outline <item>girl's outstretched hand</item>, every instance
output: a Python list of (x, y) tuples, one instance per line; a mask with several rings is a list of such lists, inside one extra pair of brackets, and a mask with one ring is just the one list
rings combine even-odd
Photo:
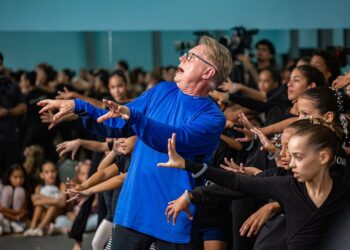
[(179, 198), (168, 203), (168, 206), (165, 213), (167, 215), (167, 219), (169, 223), (170, 222), (172, 218), (173, 222), (173, 225), (175, 225), (179, 214), (182, 211), (186, 212), (187, 216), (189, 220), (193, 220), (193, 218), (190, 212), (190, 208), (189, 210), (190, 204), (186, 199), (184, 194), (179, 197)]
[(71, 189), (67, 189), (66, 195), (67, 194), (68, 194), (70, 198), (66, 201), (66, 203), (73, 202), (71, 201), (77, 200), (78, 202), (78, 206), (80, 206), (93, 194), (88, 190), (81, 190), (83, 191)]
[(261, 146), (260, 150), (264, 150), (271, 153), (274, 153), (279, 150), (278, 149), (273, 142), (269, 140), (269, 139), (261, 130), (254, 127), (254, 128), (250, 130), (257, 135), (260, 140), (262, 147)]

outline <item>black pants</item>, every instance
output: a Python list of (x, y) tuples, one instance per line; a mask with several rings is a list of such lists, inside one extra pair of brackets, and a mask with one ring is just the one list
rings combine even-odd
[[(83, 204), (80, 209), (78, 214), (74, 221), (71, 229), (68, 235), (70, 239), (71, 238), (77, 241), (82, 242), (83, 234), (85, 230), (86, 224), (91, 211), (92, 205), (94, 198), (94, 196), (90, 196)], [(103, 156), (103, 153), (93, 153), (92, 162), (89, 172), (89, 177), (94, 174), (97, 170), (98, 165), (101, 160)]]
[(0, 179), (2, 179), (5, 175), (7, 171), (13, 163), (14, 164), (20, 164), (21, 162), (22, 155), (20, 152), (19, 144), (17, 141), (9, 142), (8, 141), (4, 142), (0, 141), (0, 158), (1, 162), (0, 169)]
[(256, 237), (244, 237), (240, 236), (239, 230), (246, 219), (259, 208), (259, 204), (255, 197), (243, 198), (245, 199), (234, 200), (232, 203), (232, 250), (249, 250), (253, 249), (254, 242)]
[(148, 250), (152, 243), (156, 242), (158, 250), (192, 250), (191, 244), (177, 244), (160, 240), (156, 238), (136, 231), (119, 225), (114, 225), (112, 232), (112, 245), (111, 249), (114, 250)]

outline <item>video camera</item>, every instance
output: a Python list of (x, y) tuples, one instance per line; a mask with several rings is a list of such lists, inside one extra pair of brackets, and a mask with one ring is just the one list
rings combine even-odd
[(230, 77), (233, 82), (238, 82), (244, 84), (246, 83), (245, 76), (245, 70), (243, 64), (237, 57), (237, 55), (243, 55), (251, 56), (250, 52), (252, 48), (253, 36), (258, 33), (258, 29), (248, 30), (241, 26), (236, 26), (231, 29), (233, 32), (231, 36), (222, 36), (218, 39), (220, 43), (229, 49), (231, 53), (234, 65), (233, 71), (231, 73)]
[(219, 38), (219, 42), (232, 51), (230, 52), (234, 54), (236, 55), (239, 54), (243, 54), (248, 50), (252, 49), (253, 36), (257, 34), (258, 30), (256, 29), (248, 30), (241, 26), (236, 26), (231, 29), (233, 32), (231, 37), (227, 36), (223, 36)]

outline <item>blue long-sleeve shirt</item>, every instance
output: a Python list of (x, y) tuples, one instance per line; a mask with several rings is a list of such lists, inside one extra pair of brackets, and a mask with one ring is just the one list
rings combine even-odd
[(190, 173), (176, 169), (160, 168), (155, 165), (159, 162), (164, 162), (168, 161), (167, 148), (167, 141), (175, 131), (176, 135), (176, 147), (178, 152), (187, 159), (198, 159), (207, 160), (217, 145), (221, 133), (225, 124), (225, 119), (222, 113), (213, 101), (208, 97), (195, 97), (184, 94), (174, 83), (164, 81), (127, 105), (130, 109), (130, 119), (126, 122), (120, 118), (110, 119), (101, 124), (96, 124), (96, 119), (108, 111), (99, 109), (79, 99), (75, 99), (75, 112), (81, 115), (84, 126), (92, 132), (109, 137), (124, 137), (137, 134), (138, 139), (134, 148), (128, 174), (123, 186), (118, 202), (114, 219), (114, 223), (124, 226), (169, 242), (180, 243), (188, 243), (190, 239), (191, 221), (181, 213), (175, 226), (168, 222), (164, 213), (169, 201), (176, 199), (187, 189), (193, 189), (194, 181)]

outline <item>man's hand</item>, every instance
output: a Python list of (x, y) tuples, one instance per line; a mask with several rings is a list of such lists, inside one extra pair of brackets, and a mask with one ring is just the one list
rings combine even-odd
[(120, 117), (124, 119), (124, 120), (128, 120), (130, 117), (130, 110), (127, 106), (123, 105), (118, 105), (118, 104), (114, 102), (109, 100), (103, 99), (103, 103), (109, 108), (109, 112), (104, 115), (99, 117), (96, 121), (100, 123), (103, 122), (111, 118), (115, 118)]
[(164, 163), (158, 163), (157, 166), (160, 167), (178, 168), (183, 169), (185, 168), (185, 161), (176, 151), (176, 136), (173, 132), (171, 140), (169, 137), (168, 142), (168, 154), (169, 158), (168, 162)]
[(75, 105), (73, 100), (58, 100), (44, 99), (46, 100), (39, 101), (37, 104), (37, 105), (42, 107), (42, 108), (39, 112), (39, 114), (42, 114), (46, 112), (58, 110), (58, 111), (53, 117), (53, 121), (57, 121), (60, 118), (67, 114), (72, 113), (73, 113)]

